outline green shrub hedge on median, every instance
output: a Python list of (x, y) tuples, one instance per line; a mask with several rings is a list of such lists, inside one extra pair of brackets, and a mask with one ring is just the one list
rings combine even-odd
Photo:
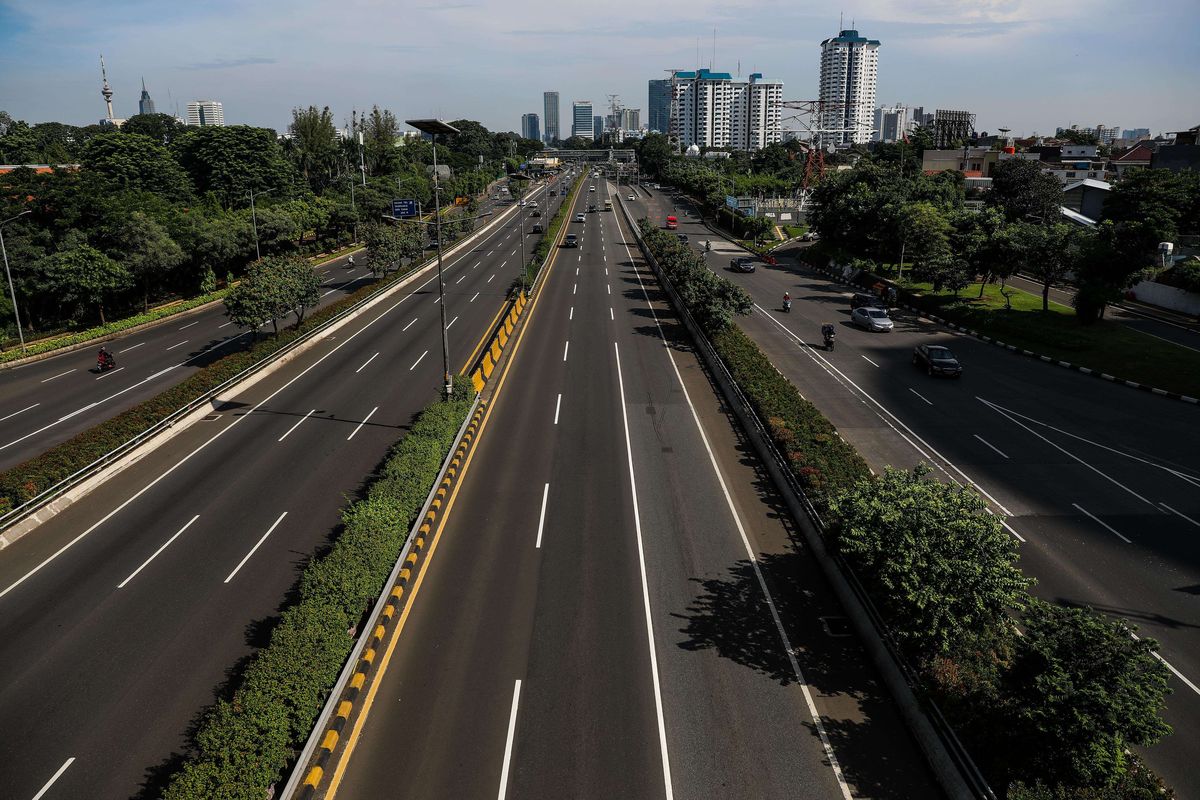
[(170, 778), (162, 797), (168, 800), (256, 799), (266, 797), (269, 786), (279, 780), (308, 735), (353, 646), (352, 630), (377, 596), (401, 552), (407, 536), (474, 401), (470, 380), (457, 376), (453, 402), (436, 401), (423, 410), (407, 434), (390, 451), (365, 497), (343, 510), (343, 528), (328, 553), (309, 562), (300, 577), (296, 603), (283, 612), (267, 646), (252, 657), (236, 689), (204, 714), (193, 738), (193, 748), (178, 771)]

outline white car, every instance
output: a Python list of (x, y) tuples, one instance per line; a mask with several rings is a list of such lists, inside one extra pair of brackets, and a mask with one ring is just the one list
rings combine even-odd
[(634, 201), (635, 199), (635, 195), (633, 194), (629, 194), (628, 196), (628, 200), (630, 201)]
[(574, 218), (574, 222), (581, 223), (585, 222), (585, 216), (581, 213), (577, 213)]
[(895, 325), (885, 310), (874, 307), (863, 306), (852, 310), (850, 317), (852, 323), (871, 331), (890, 332)]
[(595, 192), (596, 190), (594, 185), (593, 185), (589, 187), (589, 192)]

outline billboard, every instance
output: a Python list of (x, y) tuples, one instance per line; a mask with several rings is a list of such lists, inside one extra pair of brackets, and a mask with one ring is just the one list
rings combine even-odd
[(418, 205), (416, 199), (392, 199), (392, 216), (399, 218), (413, 217), (418, 215)]

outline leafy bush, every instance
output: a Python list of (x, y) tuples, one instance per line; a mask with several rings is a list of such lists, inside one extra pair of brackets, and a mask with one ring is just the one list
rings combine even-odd
[(420, 413), (409, 432), (393, 446), (365, 497), (344, 509), (342, 529), (328, 553), (309, 562), (299, 579), (297, 602), (283, 612), (267, 646), (253, 656), (231, 696), (218, 702), (203, 715), (194, 737), (192, 750), (163, 793), (165, 800), (265, 797), (269, 786), (279, 778), (310, 731), (353, 646), (354, 640), (348, 633), (375, 600), (400, 553), (410, 527), (416, 519), (475, 397), (469, 380), (458, 377), (452, 402), (436, 401)]
[(643, 219), (638, 222), (643, 238), (658, 264), (678, 293), (695, 320), (707, 334), (712, 335), (730, 326), (734, 315), (747, 315), (753, 308), (752, 298), (743, 289), (727, 279), (712, 272), (702, 257), (691, 250), (674, 236)]

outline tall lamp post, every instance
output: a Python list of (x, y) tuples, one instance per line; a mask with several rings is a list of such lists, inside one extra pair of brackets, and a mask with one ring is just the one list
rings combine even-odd
[(31, 210), (26, 210), (8, 219), (0, 221), (0, 252), (3, 256), (5, 270), (10, 290), (10, 294), (13, 306), (13, 312), (23, 354), (26, 349), (19, 317), (14, 285), (12, 278), (2, 233), (2, 226), (27, 214), (31, 213)]
[(271, 189), (266, 189), (255, 192), (250, 190), (249, 194), (252, 212), (252, 221), (256, 251), (256, 259), (261, 259), (261, 254), (259, 246), (259, 241), (257, 232), (256, 213), (254, 199), (256, 197), (274, 191)]
[(446, 309), (443, 274), (443, 255), (441, 227), (440, 184), (437, 166), (436, 138), (438, 134), (450, 134), (459, 133), (458, 129), (439, 119), (406, 120), (406, 124), (424, 133), (430, 134), (432, 143), (435, 204), (435, 220), (440, 319), (442, 338), (442, 349), (445, 393), (448, 400), (452, 395), (453, 387), (449, 365), (448, 344), (448, 335), (446, 323)]
[[(523, 295), (526, 289), (525, 284), (525, 278), (527, 270), (524, 241), (525, 237), (525, 220), (519, 212), (518, 217), (520, 229), (520, 235), (521, 269), (520, 273), (521, 279), (521, 291)], [(513, 179), (525, 181), (527, 185), (531, 182), (530, 176), (522, 172), (519, 172), (508, 175), (510, 186)], [(522, 192), (522, 197), (524, 196), (524, 192)]]

